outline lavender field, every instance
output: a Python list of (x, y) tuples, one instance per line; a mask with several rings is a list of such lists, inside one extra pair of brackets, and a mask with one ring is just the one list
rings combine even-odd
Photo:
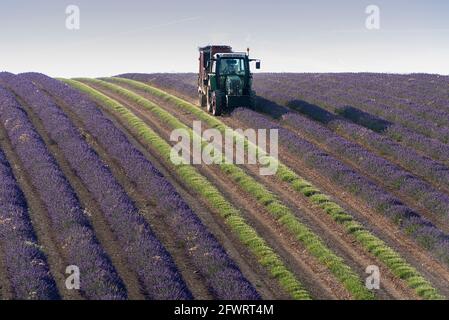
[[(39, 73), (14, 74), (2, 72), (0, 76), (0, 299), (175, 300), (208, 299), (222, 300), (299, 299), (447, 299), (449, 295), (449, 77), (423, 74), (254, 74), (253, 84), (257, 95), (255, 109), (237, 108), (215, 119), (197, 104), (197, 74), (123, 74), (115, 78), (89, 79), (55, 79)], [(170, 161), (171, 131), (178, 128), (191, 128), (193, 120), (201, 120), (205, 128), (278, 129), (280, 170), (274, 176), (256, 176), (255, 165), (175, 165)], [(366, 268), (375, 265), (382, 275), (380, 289), (365, 289)], [(78, 267), (81, 286), (75, 289), (67, 285), (68, 266)]]

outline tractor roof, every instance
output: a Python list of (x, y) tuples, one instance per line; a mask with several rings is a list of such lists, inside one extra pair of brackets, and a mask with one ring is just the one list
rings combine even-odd
[(215, 52), (223, 50), (225, 52), (230, 52), (232, 51), (232, 47), (227, 45), (206, 45), (208, 46), (199, 47), (199, 51), (215, 51)]
[(236, 52), (234, 53), (218, 53), (213, 56), (216, 58), (220, 58), (218, 57), (225, 58), (243, 58), (247, 57), (247, 54), (243, 52)]

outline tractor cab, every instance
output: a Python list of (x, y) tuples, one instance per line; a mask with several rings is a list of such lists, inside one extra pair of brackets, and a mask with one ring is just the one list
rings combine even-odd
[[(244, 54), (240, 54), (232, 53), (228, 54), (216, 54), (212, 62), (211, 72), (208, 78), (215, 82), (214, 88), (221, 90), (233, 97), (240, 96), (249, 96), (251, 93), (251, 82), (252, 76), (250, 72), (248, 55)], [(234, 106), (237, 101), (233, 104)]]

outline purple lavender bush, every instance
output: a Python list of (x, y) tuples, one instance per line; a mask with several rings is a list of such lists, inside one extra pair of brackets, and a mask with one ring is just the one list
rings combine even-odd
[[(0, 243), (3, 251), (4, 261), (7, 273), (6, 277), (9, 279), (14, 299), (21, 299), (54, 300), (60, 298), (55, 282), (50, 272), (45, 255), (40, 248), (31, 221), (28, 211), (28, 206), (23, 194), (18, 185), (14, 177), (9, 163), (6, 158), (5, 154), (0, 149)], [(0, 86), (0, 100), (4, 98), (4, 89)], [(0, 106), (4, 102), (0, 101)]]
[[(33, 186), (46, 208), (49, 216), (56, 241), (63, 250), (66, 264), (79, 266), (82, 275), (83, 286), (80, 291), (83, 296), (90, 299), (125, 299), (127, 295), (122, 282), (104, 251), (99, 244), (74, 192), (38, 134), (29, 120), (25, 112), (12, 93), (2, 89), (1, 96), (0, 119), (4, 125), (14, 150), (17, 154)], [(0, 81), (4, 80), (4, 75), (0, 74)]]
[(76, 128), (62, 111), (46, 94), (42, 92), (30, 81), (21, 76), (10, 76), (6, 81), (17, 94), (32, 108), (34, 113), (40, 118), (51, 139), (58, 145), (71, 167), (81, 179), (89, 191), (97, 201), (126, 256), (131, 267), (135, 271), (148, 298), (155, 299), (188, 299), (192, 297), (169, 254), (154, 234), (146, 220), (141, 216), (130, 198), (116, 180), (110, 171), (82, 137)]

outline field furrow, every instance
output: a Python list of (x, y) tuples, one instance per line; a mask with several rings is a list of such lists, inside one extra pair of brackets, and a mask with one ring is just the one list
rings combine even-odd
[[(417, 204), (411, 196), (406, 197), (385, 180), (396, 181), (390, 170), (390, 177), (382, 179), (373, 173), (367, 174), (363, 172), (364, 166), (361, 173), (357, 163), (350, 161), (346, 158), (340, 159), (347, 150), (341, 150), (339, 154), (330, 147), (319, 143), (315, 144), (305, 139), (302, 135), (298, 135), (286, 128), (281, 126), (267, 118), (245, 109), (236, 109), (232, 115), (237, 119), (242, 120), (251, 127), (265, 127), (279, 130), (280, 141), (290, 153), (297, 157), (303, 158), (309, 165), (327, 173), (331, 179), (345, 187), (347, 191), (368, 202), (373, 208), (382, 213), (392, 216), (401, 212), (393, 207), (397, 206), (407, 210), (407, 214), (419, 217), (423, 212), (423, 220), (422, 225), (428, 226), (431, 220), (442, 231), (448, 230), (445, 215), (447, 211), (445, 201), (446, 197), (435, 191), (429, 190), (426, 208), (422, 203)], [(408, 179), (403, 182), (403, 188), (416, 197), (423, 197), (419, 192), (426, 189), (412, 176), (405, 174), (402, 176)], [(364, 163), (369, 165), (369, 159), (364, 159)], [(393, 192), (382, 188), (382, 184), (388, 188)], [(400, 194), (400, 198), (395, 197), (394, 193)], [(338, 141), (334, 141), (334, 146), (338, 145)], [(329, 149), (333, 153), (326, 153)], [(388, 167), (383, 170), (392, 169)], [(417, 207), (417, 211), (412, 210)]]

